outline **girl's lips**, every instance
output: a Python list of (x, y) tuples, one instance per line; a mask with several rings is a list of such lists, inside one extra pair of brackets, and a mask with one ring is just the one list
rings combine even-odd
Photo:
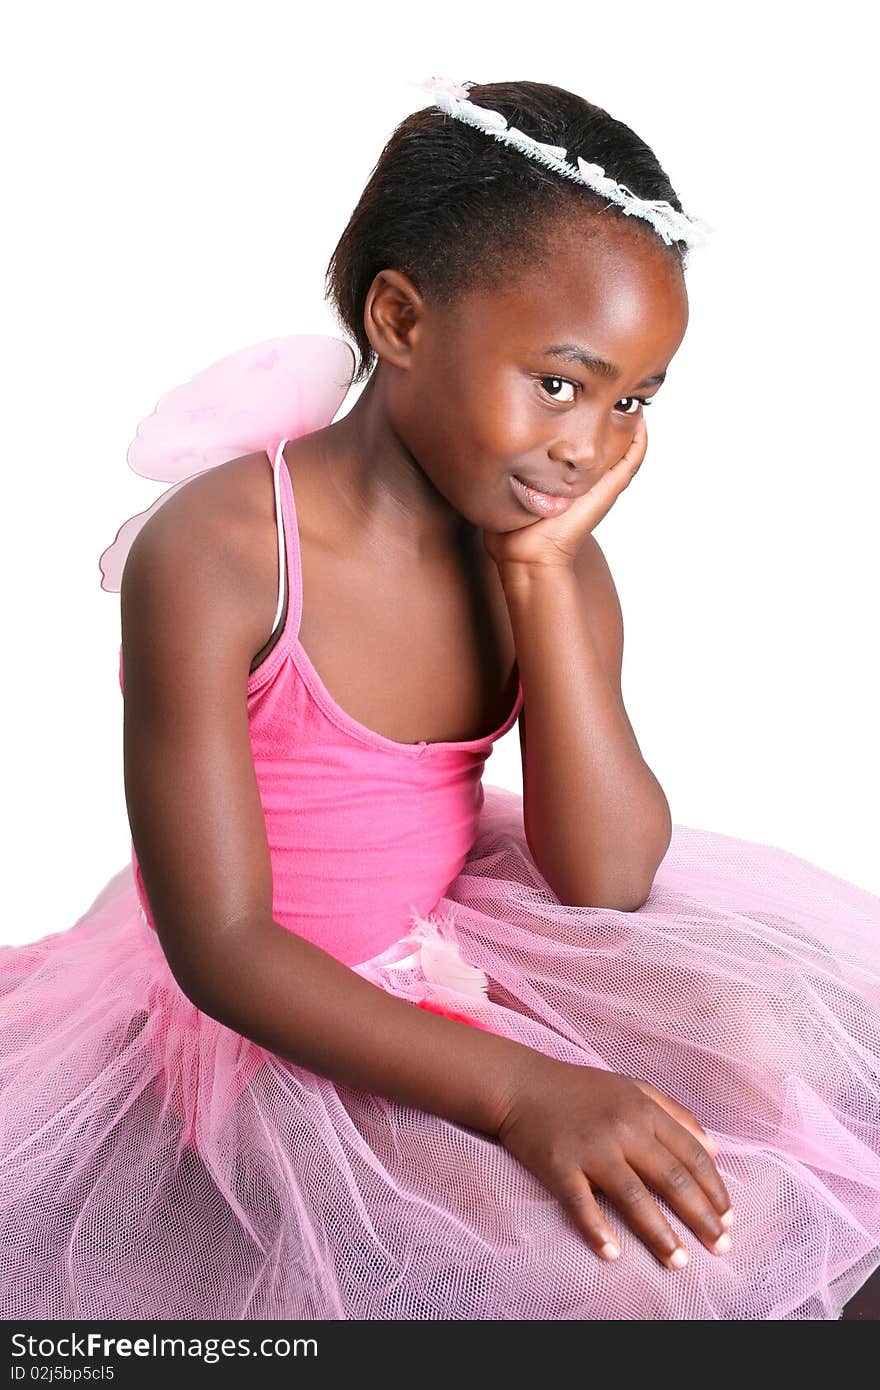
[(510, 475), (512, 487), (515, 495), (522, 506), (532, 514), (541, 517), (558, 515), (566, 511), (576, 499), (572, 497), (560, 497), (541, 492), (527, 485), (515, 475)]

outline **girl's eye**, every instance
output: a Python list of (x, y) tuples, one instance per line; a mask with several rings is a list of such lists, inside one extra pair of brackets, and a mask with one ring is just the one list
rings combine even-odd
[(547, 391), (554, 401), (558, 401), (562, 400), (565, 403), (569, 403), (574, 400), (578, 387), (577, 383), (568, 380), (558, 376), (545, 376), (540, 379), (543, 388), (546, 390), (545, 383), (550, 383), (564, 387), (569, 387), (573, 394), (567, 398), (562, 396), (557, 395), (552, 391)]
[[(539, 379), (543, 389), (555, 402), (570, 403), (575, 399), (580, 384), (558, 376), (545, 376)], [(625, 408), (619, 412), (625, 415), (632, 416), (637, 415), (639, 407), (648, 407), (652, 402), (652, 398), (634, 397), (625, 397), (618, 402), (616, 408), (627, 401), (631, 408)], [(569, 389), (571, 394), (567, 396), (557, 394), (560, 387)]]
[[(621, 399), (625, 402), (635, 403), (635, 409), (625, 409), (619, 413), (632, 416), (638, 413), (638, 406), (646, 407), (651, 404), (652, 400), (648, 398), (632, 397), (626, 397)], [(616, 404), (620, 405), (621, 401)]]

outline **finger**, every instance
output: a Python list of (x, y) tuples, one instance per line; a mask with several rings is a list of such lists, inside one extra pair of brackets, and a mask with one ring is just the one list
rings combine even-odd
[(647, 1095), (659, 1105), (675, 1120), (694, 1135), (703, 1147), (714, 1157), (719, 1151), (719, 1146), (716, 1140), (706, 1132), (691, 1113), (682, 1105), (660, 1091), (650, 1083), (638, 1080), (634, 1083)]
[[(729, 1193), (713, 1161), (701, 1143), (695, 1142), (690, 1133), (665, 1112), (661, 1111), (654, 1128), (657, 1137), (679, 1160), (685, 1164), (700, 1184), (711, 1202), (720, 1219), (733, 1210)], [(721, 1219), (720, 1224), (725, 1230), (732, 1222)]]
[[(675, 1122), (667, 1117), (660, 1122), (670, 1130), (672, 1148), (658, 1138), (657, 1143), (640, 1148), (637, 1162), (640, 1175), (654, 1190), (662, 1195), (677, 1214), (713, 1254), (725, 1255), (731, 1247), (731, 1241), (720, 1219), (719, 1212), (703, 1184), (710, 1181), (700, 1165), (713, 1168), (711, 1160), (702, 1147)], [(720, 1210), (727, 1209), (722, 1196)], [(725, 1191), (718, 1178), (718, 1186)]]
[(604, 1259), (613, 1260), (619, 1256), (620, 1251), (618, 1242), (595, 1199), (590, 1183), (585, 1174), (580, 1169), (574, 1169), (551, 1189), (584, 1235), (594, 1251)]
[(637, 472), (643, 462), (647, 447), (647, 436), (643, 421), (638, 421), (633, 438), (628, 448), (616, 462), (610, 465), (590, 490), (592, 494), (603, 487), (609, 495), (609, 505), (623, 492)]
[(572, 521), (579, 527), (583, 526), (591, 531), (600, 523), (635, 475), (644, 457), (647, 446), (646, 428), (643, 417), (637, 423), (634, 437), (628, 449), (621, 458), (609, 466), (588, 490), (581, 502), (589, 499), (588, 520), (579, 514), (577, 503), (572, 509)]
[(632, 1230), (666, 1267), (672, 1269), (682, 1269), (688, 1262), (687, 1252), (648, 1190), (638, 1173), (627, 1162), (623, 1161), (612, 1168), (608, 1176), (604, 1174), (595, 1182), (620, 1211)]
[(726, 1212), (731, 1207), (730, 1196), (713, 1159), (698, 1135), (695, 1144), (692, 1130), (688, 1130), (675, 1118), (661, 1108), (655, 1135), (676, 1152), (676, 1156), (685, 1162), (699, 1180), (719, 1212)]
[(637, 471), (643, 460), (646, 453), (648, 440), (647, 427), (644, 416), (639, 416), (636, 421), (633, 437), (620, 462), (625, 465), (631, 466), (633, 472)]

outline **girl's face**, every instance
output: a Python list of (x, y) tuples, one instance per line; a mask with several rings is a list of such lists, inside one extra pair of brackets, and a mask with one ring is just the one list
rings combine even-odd
[(689, 312), (682, 268), (650, 234), (615, 223), (599, 224), (593, 237), (563, 234), (557, 244), (548, 244), (544, 265), (520, 272), (507, 288), (467, 293), (448, 306), (428, 304), (416, 294), (405, 315), (405, 351), (394, 360), (406, 370), (389, 373), (386, 402), (393, 429), (440, 494), (466, 519), (481, 528), (501, 532), (532, 524), (537, 518), (524, 508), (512, 483), (513, 475), (551, 491), (581, 496), (623, 455), (632, 440), (636, 419), (661, 388), (661, 380), (684, 335)]

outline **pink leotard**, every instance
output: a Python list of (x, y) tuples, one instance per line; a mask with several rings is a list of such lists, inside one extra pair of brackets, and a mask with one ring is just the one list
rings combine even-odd
[[(360, 724), (332, 700), (298, 638), (302, 605), (302, 574), (295, 500), (281, 440), (273, 460), (279, 552), (279, 593), (276, 626), (283, 610), (285, 578), (290, 588), (287, 616), (275, 646), (246, 682), (251, 746), (272, 862), (274, 919), (351, 966), (366, 961), (405, 935), (413, 915), (431, 912), (463, 865), (474, 842), (483, 799), (482, 772), (494, 742), (512, 727), (523, 704), (520, 680), (513, 707), (500, 729), (480, 739), (400, 744)], [(131, 854), (138, 894), (148, 924), (155, 927), (133, 844)], [(119, 686), (124, 689), (120, 651)]]

